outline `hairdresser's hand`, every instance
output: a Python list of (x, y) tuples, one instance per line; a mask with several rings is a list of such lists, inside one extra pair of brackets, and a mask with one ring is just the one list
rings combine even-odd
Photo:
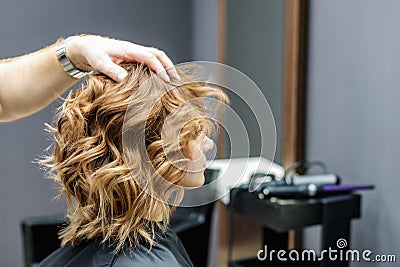
[(105, 74), (117, 81), (122, 81), (127, 75), (127, 71), (118, 65), (124, 61), (131, 62), (141, 62), (147, 65), (153, 70), (160, 75), (163, 80), (170, 81), (170, 77), (180, 79), (172, 62), (164, 52), (155, 48), (142, 46), (126, 41), (117, 40), (99, 36), (89, 35), (73, 36), (68, 42), (66, 49), (67, 55), (75, 66), (80, 69), (88, 71), (93, 69)]

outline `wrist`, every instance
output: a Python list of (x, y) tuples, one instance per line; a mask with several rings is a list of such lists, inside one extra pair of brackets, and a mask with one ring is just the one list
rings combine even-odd
[[(74, 40), (71, 37), (66, 39), (60, 43), (56, 47), (56, 55), (59, 62), (64, 71), (70, 76), (74, 78), (79, 79), (83, 78), (93, 73), (92, 71), (83, 70), (84, 66), (82, 60), (81, 62), (78, 60), (83, 58), (79, 57), (80, 51), (79, 46), (74, 46), (74, 42), (69, 48), (69, 54), (67, 51), (67, 47), (70, 42)], [(73, 61), (71, 60), (71, 56), (75, 60)], [(80, 66), (81, 68), (77, 67)]]
[(80, 36), (73, 36), (69, 37), (65, 40), (66, 42), (65, 46), (66, 54), (69, 59), (74, 66), (78, 69), (84, 72), (88, 72), (93, 70), (93, 69), (88, 62), (86, 58), (83, 54), (84, 48), (82, 45), (82, 37)]

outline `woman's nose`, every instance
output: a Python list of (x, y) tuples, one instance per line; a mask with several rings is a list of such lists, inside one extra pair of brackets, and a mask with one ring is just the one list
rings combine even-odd
[(203, 149), (204, 153), (205, 153), (211, 150), (214, 146), (214, 141), (206, 136), (203, 141)]

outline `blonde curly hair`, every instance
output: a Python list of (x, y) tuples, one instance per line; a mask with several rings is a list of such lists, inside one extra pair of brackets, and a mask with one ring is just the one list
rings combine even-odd
[[(182, 108), (184, 103), (196, 98), (209, 96), (224, 102), (228, 102), (228, 98), (222, 90), (203, 82), (195, 82), (194, 71), (178, 70), (182, 81), (167, 83), (163, 81), (150, 69), (142, 64), (125, 63), (121, 65), (129, 71), (129, 77), (119, 84), (102, 74), (93, 75), (78, 89), (69, 94), (55, 116), (53, 126), (47, 125), (53, 136), (52, 152), (41, 160), (40, 164), (46, 167), (48, 173), (60, 186), (60, 195), (65, 196), (68, 206), (68, 225), (59, 233), (63, 245), (70, 243), (75, 245), (82, 241), (101, 237), (103, 242), (112, 241), (116, 246), (117, 253), (126, 243), (135, 248), (141, 241), (153, 246), (157, 232), (156, 228), (165, 231), (175, 208), (150, 189), (160, 184), (155, 182), (158, 174), (166, 183), (165, 187), (179, 186), (186, 173), (185, 169), (177, 166), (171, 160), (178, 151), (186, 156), (185, 149), (189, 141), (195, 139), (200, 131), (209, 134), (212, 124), (205, 116), (205, 109), (200, 105), (192, 104)], [(168, 116), (181, 108), (180, 114), (174, 117), (185, 121), (183, 128), (164, 127), (173, 131), (168, 134), (177, 135), (173, 142), (169, 141), (163, 135), (163, 126)], [(151, 220), (151, 216), (156, 213), (163, 219), (159, 221)], [(142, 127), (144, 131), (143, 141), (136, 134)], [(123, 138), (124, 133), (129, 137), (129, 147), (125, 144)], [(167, 190), (161, 190), (168, 196), (161, 196), (167, 198), (174, 194)], [(145, 149), (147, 156), (137, 152), (141, 149)], [(177, 139), (178, 145), (172, 145)]]

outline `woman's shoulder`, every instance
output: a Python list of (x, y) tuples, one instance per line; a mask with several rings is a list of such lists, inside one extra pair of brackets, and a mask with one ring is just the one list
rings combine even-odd
[(137, 248), (131, 248), (127, 245), (117, 254), (113, 254), (114, 246), (108, 245), (100, 244), (99, 240), (94, 240), (86, 242), (74, 247), (67, 245), (57, 250), (40, 263), (39, 267), (75, 267), (79, 266), (92, 267), (128, 267), (132, 266), (151, 267), (163, 266), (164, 267), (173, 267), (184, 266), (192, 267), (193, 265), (187, 253), (179, 239), (173, 231), (168, 229), (166, 233), (159, 235), (155, 244), (150, 250), (148, 246), (140, 244)]
[(193, 265), (187, 253), (179, 239), (172, 230), (168, 229), (166, 233), (160, 235), (156, 240), (156, 244), (150, 249), (146, 246), (141, 245), (136, 249), (131, 249), (127, 246), (115, 257), (114, 262), (111, 266), (116, 267), (135, 266), (152, 267), (156, 266), (171, 267), (184, 266), (191, 267)]

